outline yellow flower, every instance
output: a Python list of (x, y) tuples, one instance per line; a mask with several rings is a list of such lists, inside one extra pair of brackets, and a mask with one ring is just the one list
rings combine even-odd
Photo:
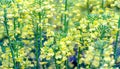
[(100, 66), (99, 65), (99, 61), (94, 60), (93, 62), (92, 60), (92, 64), (96, 67)]
[(64, 56), (61, 61), (63, 62), (67, 60), (66, 56), (65, 58)]
[(2, 5), (2, 8), (6, 8), (7, 6), (6, 5)]
[(18, 3), (23, 1), (21, 0), (16, 0), (17, 3), (18, 1)]
[(56, 61), (57, 64), (61, 64), (63, 62), (59, 61)]
[(78, 7), (82, 4), (78, 3), (74, 5), (76, 6), (77, 7)]
[(52, 36), (54, 36), (54, 32), (48, 29), (47, 30), (47, 37)]
[(95, 61), (99, 61), (100, 59), (100, 57), (96, 56), (94, 58)]
[(47, 64), (47, 62), (40, 62), (41, 65), (43, 65)]
[(20, 18), (18, 18), (18, 22), (22, 22), (22, 19)]
[(103, 13), (105, 11), (103, 9), (99, 9), (98, 11), (99, 13)]
[(106, 56), (105, 55), (104, 59), (107, 63), (108, 62), (112, 61), (111, 58), (112, 57)]
[(21, 62), (23, 61), (22, 57), (18, 57), (17, 59), (16, 57), (16, 61)]

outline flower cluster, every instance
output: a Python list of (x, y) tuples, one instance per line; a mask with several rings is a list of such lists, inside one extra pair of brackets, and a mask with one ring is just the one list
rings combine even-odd
[(74, 68), (81, 69), (116, 69), (118, 66), (120, 58), (118, 52), (119, 54), (119, 43), (120, 19), (119, 13), (120, 7), (120, 1), (118, 0), (98, 0), (100, 1), (94, 0), (1, 0), (0, 3), (0, 56), (0, 68), (3, 69), (41, 69), (39, 68), (46, 69), (76, 69)]

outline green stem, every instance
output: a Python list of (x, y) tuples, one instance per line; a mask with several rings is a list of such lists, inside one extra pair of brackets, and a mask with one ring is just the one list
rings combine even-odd
[(104, 0), (102, 0), (102, 4), (101, 5), (103, 10), (104, 8)]
[(88, 16), (90, 12), (89, 5), (89, 0), (87, 0), (87, 12)]
[[(14, 27), (14, 36), (15, 40), (13, 40), (14, 50), (14, 52), (16, 52), (15, 56), (18, 58), (18, 54), (19, 56), (18, 51), (17, 41), (16, 28), (16, 19), (15, 17), (13, 21)], [(19, 68), (19, 65), (16, 61), (16, 67)]]
[[(66, 69), (69, 69), (69, 65), (68, 65), (68, 59), (65, 61)], [(68, 57), (67, 57), (68, 58)]]
[(55, 57), (56, 57), (56, 52), (54, 50), (54, 58), (55, 66), (56, 68), (54, 69), (58, 69), (57, 62), (55, 61), (57, 61)]
[[(65, 36), (66, 36), (68, 28), (68, 26), (67, 15), (65, 13), (64, 18), (64, 30)], [(68, 8), (67, 7), (67, 0), (65, 0), (65, 12), (66, 12)]]
[(78, 47), (78, 56), (77, 65), (77, 69), (81, 69), (79, 67), (80, 55), (80, 47)]
[(14, 43), (15, 45), (13, 45), (17, 47), (15, 49), (17, 54), (16, 55), (18, 58), (18, 46), (16, 46), (16, 39), (17, 39), (16, 34), (16, 19), (15, 17), (13, 21), (14, 27), (14, 39), (15, 37)]
[[(17, 6), (19, 15), (20, 13), (20, 8), (19, 10), (20, 5), (18, 3)], [(18, 21), (18, 28), (20, 28), (20, 23)]]
[[(116, 51), (118, 44), (119, 31), (119, 30), (118, 30), (116, 35), (116, 42), (114, 48), (114, 54), (115, 64), (117, 61), (117, 56), (116, 58), (117, 54), (116, 56)], [(119, 29), (120, 29), (120, 18), (119, 16), (118, 25), (118, 29)]]
[(104, 49), (102, 47), (100, 54), (101, 60), (100, 58), (99, 64), (100, 62), (99, 68), (102, 66), (103, 62), (103, 57), (104, 59), (103, 52)]
[(40, 68), (39, 61), (39, 54), (40, 56), (39, 52), (40, 54), (39, 48), (40, 48), (39, 44), (38, 40), (39, 41), (38, 28), (38, 22), (36, 25), (35, 33), (34, 31), (35, 36), (34, 34), (35, 38), (35, 45), (36, 53), (35, 51), (36, 61), (36, 69), (39, 69)]
[[(80, 57), (81, 59), (80, 55), (82, 51), (85, 51), (83, 50), (80, 51), (80, 47), (78, 45), (78, 49), (77, 60), (77, 69), (80, 69), (79, 62), (80, 64)], [(84, 45), (83, 42), (84, 44), (83, 38), (80, 38), (80, 44), (84, 46)], [(80, 32), (79, 30), (81, 36), (82, 32), (80, 29)]]
[(65, 11), (67, 11), (67, 0), (65, 0)]
[[(39, 19), (39, 23), (36, 24), (36, 30), (35, 35), (36, 33), (35, 38), (35, 43), (37, 44), (36, 47), (36, 62), (37, 60), (36, 66), (37, 64), (36, 68), (39, 69), (40, 69), (40, 63), (39, 65), (40, 60), (39, 62), (40, 53), (40, 49), (42, 46), (42, 28), (37, 25), (40, 23), (41, 23), (41, 17), (42, 19), (41, 12), (38, 13)], [(41, 8), (41, 0), (39, 0), (39, 4)], [(40, 42), (41, 43), (38, 42), (39, 40)]]
[[(102, 66), (103, 62), (103, 57), (104, 59), (103, 52), (104, 51), (103, 47), (101, 47), (100, 52), (100, 56), (101, 58), (99, 62), (99, 68)], [(102, 40), (104, 37), (104, 35), (103, 32), (100, 38)]]
[(14, 69), (18, 69), (16, 68), (16, 64), (15, 57), (13, 47), (12, 47), (10, 38), (9, 33), (8, 26), (7, 21), (8, 23), (7, 13), (7, 9), (5, 7), (4, 12), (4, 23), (6, 31), (7, 36), (8, 36), (9, 45), (12, 57), (12, 58), (14, 65)]
[[(54, 56), (53, 56), (55, 64), (55, 69), (58, 69), (57, 61), (55, 57), (56, 57), (56, 49), (54, 47), (53, 52), (54, 50)], [(56, 37), (54, 37), (54, 44), (56, 44)]]

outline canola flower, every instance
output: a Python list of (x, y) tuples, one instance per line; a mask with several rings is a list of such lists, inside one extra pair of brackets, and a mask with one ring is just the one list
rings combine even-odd
[(118, 0), (98, 0), (100, 1), (94, 0), (1, 0), (0, 3), (0, 56), (0, 68), (3, 69), (117, 69), (118, 67), (119, 59), (119, 55), (117, 55), (117, 50), (119, 47), (119, 35), (120, 15), (119, 17), (120, 1)]

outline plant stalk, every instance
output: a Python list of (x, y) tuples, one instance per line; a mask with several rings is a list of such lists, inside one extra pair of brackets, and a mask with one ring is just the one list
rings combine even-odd
[(10, 38), (9, 33), (8, 26), (7, 22), (8, 24), (7, 12), (7, 8), (5, 8), (4, 11), (4, 24), (6, 31), (7, 37), (8, 35), (9, 47), (11, 52), (12, 58), (12, 60), (14, 64), (14, 69), (18, 69), (16, 68), (16, 64), (15, 57), (13, 47), (12, 47)]
[(120, 23), (120, 18), (119, 16), (118, 25), (118, 30), (116, 36), (116, 42), (114, 48), (114, 55), (115, 62), (116, 64), (117, 60), (116, 50), (118, 46), (118, 39), (119, 35)]

